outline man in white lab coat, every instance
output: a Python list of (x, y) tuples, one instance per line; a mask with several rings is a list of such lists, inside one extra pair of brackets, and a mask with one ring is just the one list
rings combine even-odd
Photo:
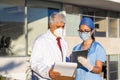
[[(65, 22), (65, 15), (63, 13), (59, 12), (60, 13), (54, 13), (50, 16), (49, 27), (48, 31), (44, 34), (38, 37), (37, 38), (34, 43), (31, 57), (30, 62), (32, 71), (37, 74), (37, 77), (39, 74), (39, 79), (42, 80), (49, 80), (53, 78), (55, 78), (61, 75), (59, 74), (61, 73), (53, 71), (53, 66), (55, 63), (56, 62), (64, 62), (66, 61), (67, 51), (67, 44), (63, 38), (63, 36), (62, 38), (64, 30)], [(61, 41), (59, 42), (57, 41), (58, 38)], [(61, 45), (59, 47), (58, 43), (59, 44)]]

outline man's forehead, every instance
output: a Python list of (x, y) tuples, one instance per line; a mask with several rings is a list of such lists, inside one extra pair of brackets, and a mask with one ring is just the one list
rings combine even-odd
[(56, 15), (54, 17), (55, 20), (60, 20), (62, 18), (60, 16)]

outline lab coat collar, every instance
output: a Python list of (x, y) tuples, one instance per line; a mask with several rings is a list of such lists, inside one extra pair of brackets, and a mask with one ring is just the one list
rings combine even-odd
[[(48, 34), (48, 38), (50, 38), (54, 40), (58, 39), (56, 38), (58, 37), (54, 36), (50, 30), (49, 28), (47, 34)], [(64, 37), (61, 37), (61, 41), (63, 38)]]
[(54, 36), (50, 30), (50, 28), (47, 33), (48, 34), (48, 38), (50, 38), (54, 40), (56, 40), (56, 36)]

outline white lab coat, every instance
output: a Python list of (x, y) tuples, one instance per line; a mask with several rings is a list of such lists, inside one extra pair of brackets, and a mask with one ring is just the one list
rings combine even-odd
[[(40, 36), (36, 39), (34, 44), (33, 47), (31, 58), (30, 60), (31, 68), (41, 76), (43, 77), (42, 79), (41, 77), (40, 76), (40, 80), (46, 80), (50, 79), (49, 75), (49, 71), (52, 66), (53, 66), (55, 62), (62, 62), (62, 57), (61, 52), (57, 44), (57, 42), (56, 38), (50, 31), (49, 29), (47, 32), (47, 33), (44, 34)], [(68, 50), (67, 43), (63, 40), (65, 39), (61, 38), (61, 44), (63, 55), (63, 60), (65, 63), (67, 54), (67, 48)], [(43, 78), (48, 78), (49, 79), (44, 79)]]

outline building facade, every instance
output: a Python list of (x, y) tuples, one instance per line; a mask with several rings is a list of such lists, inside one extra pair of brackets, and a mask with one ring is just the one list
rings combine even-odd
[[(49, 17), (52, 12), (66, 11), (66, 17), (65, 38), (68, 43), (69, 50), (68, 53), (71, 54), (72, 48), (77, 44), (81, 42), (77, 32), (81, 18), (84, 16), (88, 16), (92, 18), (94, 20), (95, 24), (95, 34), (96, 40), (100, 42), (106, 50), (107, 56), (106, 55), (107, 60), (105, 65), (107, 68), (105, 66), (105, 70), (107, 69), (107, 73), (101, 75), (106, 80), (119, 80), (120, 78), (120, 47), (119, 43), (120, 39), (120, 11), (118, 8), (120, 4), (120, 3), (117, 2), (117, 3), (104, 0), (101, 0), (101, 2), (93, 0), (89, 1), (90, 0), (84, 1), (80, 0), (76, 0), (76, 2), (73, 0), (68, 1), (60, 0), (31, 0), (19, 0), (21, 1), (15, 0), (10, 1), (8, 0), (0, 0), (0, 72), (6, 72), (9, 74), (13, 73), (14, 74), (19, 73), (23, 75), (27, 69), (29, 65), (29, 63), (27, 63), (27, 59), (28, 61), (32, 50), (32, 45), (34, 41), (37, 36), (42, 34), (48, 30), (48, 25)], [(97, 4), (101, 4), (102, 5), (97, 5)], [(6, 67), (9, 66), (11, 67)]]

